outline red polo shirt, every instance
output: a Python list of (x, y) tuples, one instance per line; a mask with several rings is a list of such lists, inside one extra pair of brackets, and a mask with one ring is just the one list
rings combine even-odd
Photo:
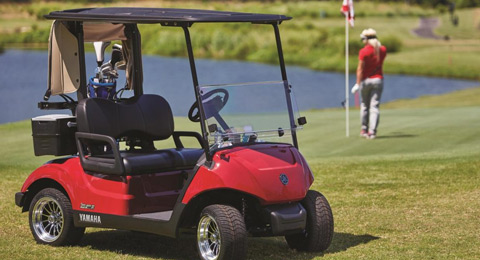
[(383, 78), (383, 72), (382, 68), (384, 60), (386, 56), (386, 47), (381, 45), (380, 50), (380, 59), (376, 58), (374, 47), (368, 44), (360, 50), (359, 55), (359, 60), (363, 60), (365, 64), (363, 72), (363, 76), (362, 81), (368, 78)]

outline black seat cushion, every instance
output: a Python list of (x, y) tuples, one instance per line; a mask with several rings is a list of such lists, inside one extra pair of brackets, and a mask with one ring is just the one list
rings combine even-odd
[[(204, 152), (202, 149), (190, 149), (184, 148), (182, 149), (169, 149), (157, 150), (153, 152), (142, 152), (141, 150), (131, 151), (121, 151), (121, 157), (122, 157), (126, 175), (138, 175), (143, 174), (163, 172), (177, 170), (192, 169), (196, 164), (198, 160)], [(100, 156), (95, 156), (95, 158), (90, 158), (100, 163), (106, 159), (113, 159), (113, 154), (105, 154)]]
[(154, 152), (147, 153), (131, 152), (122, 152), (121, 155), (122, 156), (126, 174), (129, 175), (134, 175), (148, 173), (152, 173), (156, 172), (173, 170), (178, 166), (182, 166), (180, 162), (181, 162), (180, 157), (177, 152), (169, 149), (167, 150), (162, 150)]
[(117, 139), (123, 137), (130, 137), (145, 138), (151, 140), (163, 140), (169, 138), (172, 134), (174, 130), (174, 124), (172, 112), (168, 103), (163, 97), (156, 95), (149, 95), (145, 94), (119, 103), (110, 100), (99, 98), (92, 98), (81, 100), (76, 108), (78, 132), (92, 133), (110, 136)]
[(204, 150), (202, 149), (183, 148), (181, 149), (171, 149), (176, 151), (182, 159), (182, 164), (190, 168), (194, 166), (202, 155), (204, 154)]
[(197, 161), (203, 153), (203, 149), (166, 149), (148, 153), (134, 152), (122, 152), (122, 157), (127, 175), (134, 175), (148, 173), (154, 173), (175, 170), (190, 169), (194, 167)]

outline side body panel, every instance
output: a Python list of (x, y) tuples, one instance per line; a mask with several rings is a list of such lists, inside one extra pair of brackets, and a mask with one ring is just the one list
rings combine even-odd
[(131, 176), (120, 176), (100, 174), (92, 174), (84, 172), (78, 157), (74, 157), (60, 164), (54, 163), (45, 164), (37, 169), (28, 177), (23, 186), (21, 191), (26, 192), (31, 185), (37, 181), (44, 179), (50, 179), (59, 183), (66, 191), (71, 201), (73, 210), (87, 211), (106, 214), (121, 215), (129, 215), (169, 210), (173, 209), (174, 206), (184, 181), (184, 176), (187, 176), (188, 172), (184, 171), (169, 172)]

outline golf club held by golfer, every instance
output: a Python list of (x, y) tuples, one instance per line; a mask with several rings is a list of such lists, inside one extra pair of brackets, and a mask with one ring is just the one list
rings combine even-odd
[(357, 83), (352, 87), (351, 92), (353, 94), (355, 94), (359, 89), (360, 91), (361, 85), (362, 84), (357, 84)]

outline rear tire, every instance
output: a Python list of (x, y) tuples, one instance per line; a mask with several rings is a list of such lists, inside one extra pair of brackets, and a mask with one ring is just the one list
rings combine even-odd
[(309, 189), (306, 196), (301, 202), (307, 211), (307, 225), (305, 230), (303, 233), (284, 236), (290, 248), (295, 249), (300, 251), (317, 252), (325, 251), (330, 245), (333, 237), (334, 229), (334, 224), (333, 215), (329, 204), (326, 198), (320, 193)]
[(243, 216), (241, 214), (236, 208), (230, 206), (216, 204), (205, 207), (202, 212), (198, 223), (197, 234), (197, 249), (202, 260), (240, 260), (245, 259), (247, 250), (246, 251), (247, 235), (246, 228)]
[(29, 222), (31, 231), (36, 241), (41, 244), (47, 244), (55, 246), (70, 245), (78, 243), (84, 234), (85, 228), (75, 227), (73, 221), (73, 212), (71, 204), (69, 200), (65, 194), (58, 190), (53, 188), (46, 188), (37, 193), (30, 204), (29, 213)]

